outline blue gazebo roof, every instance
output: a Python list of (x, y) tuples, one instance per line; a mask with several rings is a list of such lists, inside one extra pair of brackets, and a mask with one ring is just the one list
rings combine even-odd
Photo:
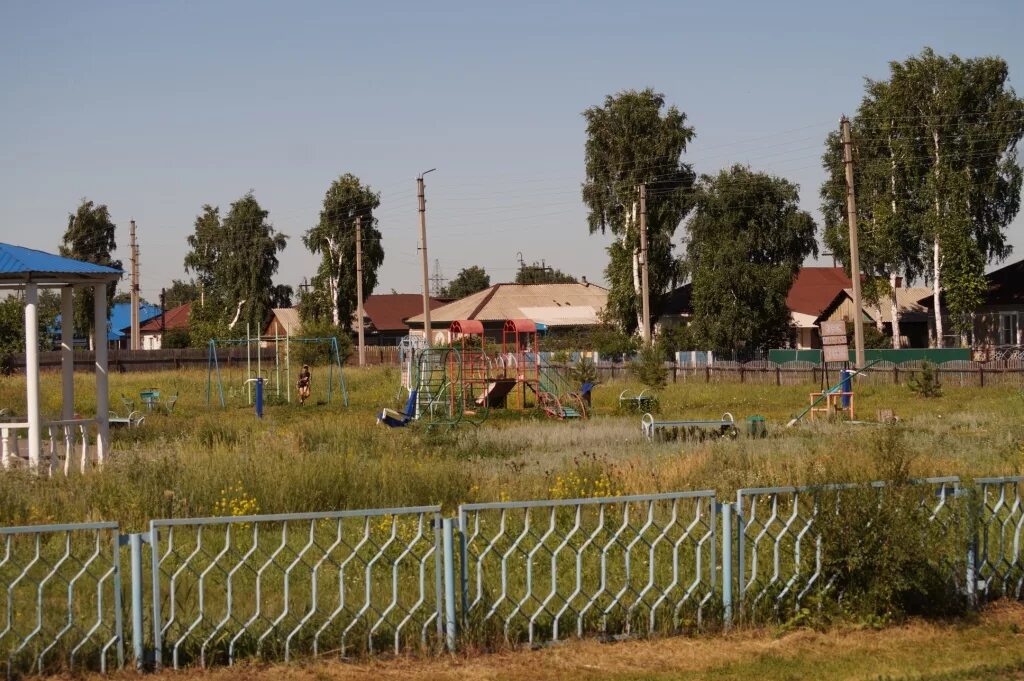
[(58, 284), (75, 284), (98, 283), (117, 280), (122, 274), (121, 270), (14, 245), (4, 243), (0, 243), (0, 286), (20, 285), (27, 283)]

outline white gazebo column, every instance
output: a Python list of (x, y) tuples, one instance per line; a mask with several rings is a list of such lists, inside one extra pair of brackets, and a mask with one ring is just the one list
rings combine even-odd
[(62, 323), (61, 327), (62, 379), (62, 420), (71, 420), (74, 416), (74, 363), (73, 348), (74, 326), (73, 287), (69, 285), (61, 288), (61, 307)]
[(25, 328), (27, 411), (29, 428), (29, 461), (32, 469), (38, 471), (41, 447), (41, 426), (39, 400), (39, 344), (38, 321), (38, 289), (36, 284), (30, 283), (25, 286)]
[(101, 463), (105, 460), (109, 441), (109, 413), (107, 335), (107, 284), (96, 284), (93, 289), (94, 303), (94, 330), (97, 438), (97, 462)]

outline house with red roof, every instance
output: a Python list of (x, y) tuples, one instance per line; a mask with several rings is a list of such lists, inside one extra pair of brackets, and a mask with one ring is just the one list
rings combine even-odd
[(139, 326), (142, 350), (157, 350), (163, 347), (164, 334), (169, 331), (188, 331), (192, 304), (188, 303), (168, 310), (162, 314), (155, 316)]
[[(409, 334), (410, 327), (405, 320), (423, 313), (423, 294), (391, 293), (393, 294), (372, 294), (364, 302), (364, 333), (367, 345), (397, 345), (401, 339)], [(432, 311), (449, 303), (450, 300), (430, 297), (430, 306)]]
[[(853, 284), (841, 267), (803, 267), (797, 274), (787, 296), (787, 305), (790, 311), (792, 325), (795, 331), (795, 344), (797, 348), (810, 348), (821, 347), (818, 325), (819, 318), (829, 307), (841, 292)], [(667, 293), (662, 302), (662, 315), (658, 323), (662, 326), (686, 324), (692, 315), (692, 284), (688, 283)]]

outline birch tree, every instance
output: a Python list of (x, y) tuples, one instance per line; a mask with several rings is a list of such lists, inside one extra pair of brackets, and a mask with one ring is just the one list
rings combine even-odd
[(607, 313), (625, 330), (632, 331), (641, 325), (640, 284), (640, 253), (638, 187), (645, 182), (647, 187), (648, 268), (653, 317), (657, 318), (659, 296), (681, 277), (681, 262), (673, 253), (673, 235), (693, 206), (694, 170), (680, 159), (694, 136), (694, 129), (686, 124), (686, 115), (674, 106), (666, 106), (664, 95), (647, 89), (624, 91), (606, 98), (603, 105), (589, 108), (583, 114), (587, 124), (585, 151), (586, 180), (582, 188), (582, 197), (589, 210), (588, 225), (591, 234), (611, 232), (615, 239), (608, 248), (609, 262), (605, 271), (610, 284)]
[[(890, 193), (892, 226), (901, 243), (918, 242), (917, 257), (905, 253), (904, 265), (912, 263), (931, 279), (934, 313), (935, 344), (943, 344), (945, 312), (962, 335), (969, 325), (969, 315), (984, 299), (984, 265), (1005, 258), (1010, 252), (1005, 230), (1019, 212), (1022, 174), (1015, 147), (1024, 134), (1024, 104), (1009, 85), (1007, 62), (997, 57), (966, 59), (937, 55), (930, 48), (902, 62), (891, 62), (888, 81), (868, 81), (866, 96), (855, 120), (858, 164), (873, 170), (858, 173), (857, 194), (870, 196), (878, 190), (880, 167), (891, 166), (894, 189)], [(826, 151), (826, 166), (832, 174), (826, 185), (836, 180), (835, 164)], [(828, 228), (830, 199), (827, 186), (822, 191)], [(919, 273), (908, 267), (910, 278)], [(876, 211), (885, 203), (874, 203)], [(832, 227), (840, 226), (833, 216)]]
[(222, 221), (218, 208), (206, 204), (196, 220), (194, 232), (187, 239), (192, 250), (185, 257), (186, 271), (194, 273), (198, 282), (203, 286), (206, 304), (191, 312), (195, 320), (219, 333), (238, 335), (248, 330), (257, 334), (262, 331), (262, 325), (275, 301), (273, 278), (279, 267), (277, 254), (285, 248), (288, 237), (276, 231), (268, 219), (269, 215), (250, 192), (231, 204), (229, 211)]
[(329, 319), (333, 325), (351, 328), (352, 318), (357, 306), (356, 287), (355, 235), (357, 218), (361, 219), (363, 292), (368, 297), (378, 284), (377, 272), (384, 259), (384, 251), (376, 219), (372, 213), (380, 206), (380, 196), (353, 174), (346, 173), (333, 182), (326, 192), (318, 224), (304, 234), (303, 241), (309, 252), (320, 256), (320, 266), (312, 281), (313, 293), (304, 296), (300, 307), (304, 320), (322, 321)]

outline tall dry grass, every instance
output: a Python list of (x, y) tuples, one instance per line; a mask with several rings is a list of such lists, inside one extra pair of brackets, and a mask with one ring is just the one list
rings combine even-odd
[[(256, 419), (239, 390), (243, 376), (224, 375), (235, 406), (206, 405), (206, 371), (111, 375), (112, 409), (121, 412), (120, 394), (138, 399), (138, 392), (149, 387), (180, 395), (173, 415), (149, 414), (142, 429), (114, 431), (112, 460), (102, 469), (83, 476), (39, 478), (22, 471), (0, 475), (0, 524), (114, 519), (135, 530), (154, 517), (200, 516), (241, 505), (263, 512), (293, 512), (440, 503), (449, 509), (467, 501), (586, 496), (713, 488), (723, 497), (744, 486), (872, 479), (887, 475), (884, 441), (895, 441), (913, 476), (1018, 474), (1024, 467), (1024, 428), (1018, 416), (1024, 404), (1012, 388), (948, 388), (940, 399), (921, 399), (899, 386), (858, 388), (857, 403), (860, 414), (870, 421), (878, 408), (892, 409), (902, 420), (889, 434), (883, 426), (806, 422), (789, 430), (783, 424), (806, 404), (813, 386), (793, 387), (687, 384), (669, 385), (660, 394), (662, 415), (673, 418), (716, 418), (728, 410), (740, 421), (752, 413), (768, 417), (769, 438), (649, 443), (640, 435), (639, 414), (620, 412), (617, 397), (622, 388), (640, 389), (626, 381), (596, 388), (593, 418), (585, 422), (556, 422), (536, 413), (494, 412), (484, 425), (431, 434), (417, 426), (394, 430), (375, 425), (374, 412), (397, 401), (398, 373), (394, 368), (346, 369), (350, 408), (340, 403), (268, 406), (264, 419)], [(24, 413), (24, 384), (19, 377), (4, 377), (0, 383), (0, 406)], [(88, 415), (95, 411), (92, 376), (80, 373), (76, 378), (76, 411)], [(56, 416), (60, 408), (59, 375), (47, 374), (42, 385), (44, 416)], [(315, 380), (324, 381), (326, 369), (316, 369)]]

